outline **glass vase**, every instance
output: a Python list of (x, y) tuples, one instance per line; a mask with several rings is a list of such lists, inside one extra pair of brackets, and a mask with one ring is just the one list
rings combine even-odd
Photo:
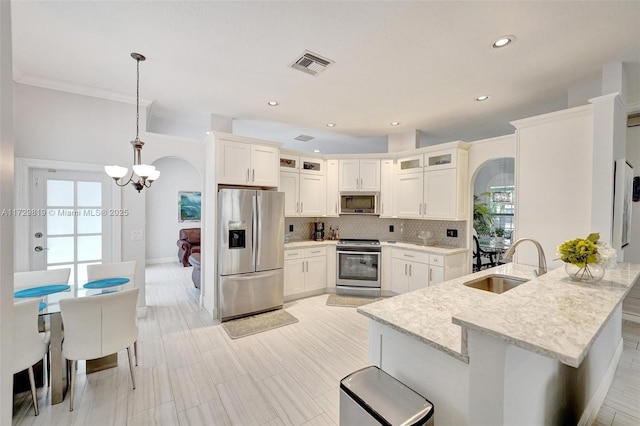
[(605, 272), (605, 268), (598, 264), (587, 264), (583, 267), (578, 266), (570, 263), (565, 263), (565, 271), (568, 275), (571, 280), (573, 281), (589, 283), (594, 283), (598, 282), (604, 278)]

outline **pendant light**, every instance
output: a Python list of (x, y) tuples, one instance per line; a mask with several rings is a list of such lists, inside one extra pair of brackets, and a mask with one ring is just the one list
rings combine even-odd
[(131, 53), (131, 57), (136, 61), (137, 72), (136, 89), (136, 137), (131, 143), (133, 147), (133, 161), (132, 172), (126, 183), (122, 179), (128, 172), (128, 168), (116, 165), (104, 167), (106, 174), (113, 179), (117, 185), (123, 187), (131, 183), (138, 192), (145, 188), (149, 188), (153, 181), (157, 180), (160, 175), (160, 171), (156, 170), (154, 166), (142, 163), (141, 154), (144, 142), (139, 139), (139, 69), (140, 61), (146, 60), (144, 55), (137, 53)]

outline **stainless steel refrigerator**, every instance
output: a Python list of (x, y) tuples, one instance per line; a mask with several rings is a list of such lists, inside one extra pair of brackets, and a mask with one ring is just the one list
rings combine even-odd
[(284, 193), (280, 192), (243, 189), (221, 189), (218, 194), (218, 254), (219, 300), (220, 317), (222, 321), (282, 307), (284, 296)]

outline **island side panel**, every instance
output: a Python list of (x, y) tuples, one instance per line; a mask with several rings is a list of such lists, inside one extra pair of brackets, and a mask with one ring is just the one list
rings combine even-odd
[(467, 425), (471, 424), (468, 417), (469, 373), (467, 364), (410, 336), (399, 332), (374, 320), (369, 320), (369, 362), (377, 366), (429, 400), (434, 406), (435, 424), (444, 424)]
[(596, 339), (584, 360), (578, 368), (570, 367), (554, 359), (515, 346), (479, 331), (468, 330), (469, 362), (469, 416), (477, 424), (502, 424), (507, 425), (536, 424), (555, 425), (574, 424), (585, 425), (593, 422), (611, 384), (622, 352), (621, 323), (621, 311), (620, 306), (613, 314)]

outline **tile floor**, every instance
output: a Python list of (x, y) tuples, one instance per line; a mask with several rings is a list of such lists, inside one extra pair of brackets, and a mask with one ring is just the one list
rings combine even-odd
[(63, 403), (51, 406), (47, 387), (38, 390), (40, 415), (34, 417), (29, 392), (16, 396), (13, 425), (184, 425), (338, 425), (339, 381), (349, 373), (367, 365), (367, 320), (352, 308), (325, 306), (326, 295), (286, 303), (286, 310), (299, 319), (299, 323), (231, 341), (221, 326), (214, 323), (198, 305), (199, 292), (194, 288), (190, 277), (192, 269), (173, 264), (150, 265), (147, 269), (147, 317), (139, 321), (139, 366), (135, 369), (137, 389), (132, 390), (125, 350), (121, 351), (117, 368), (86, 375), (83, 362), (79, 362), (73, 414), (69, 412), (68, 395)]
[[(340, 379), (351, 372), (367, 365), (367, 320), (352, 308), (325, 307), (325, 295), (288, 303), (285, 308), (299, 319), (300, 323), (232, 341), (220, 326), (211, 321), (198, 305), (198, 292), (191, 283), (191, 269), (172, 263), (147, 267), (147, 317), (140, 321), (139, 351), (140, 357), (136, 372), (137, 390), (132, 390), (125, 351), (119, 353), (119, 367), (86, 376), (83, 362), (78, 369), (74, 413), (68, 412), (68, 400), (51, 407), (47, 388), (38, 390), (40, 415), (34, 417), (28, 392), (17, 395), (14, 404), (14, 425), (175, 425), (280, 425), (285, 424), (326, 426), (338, 424), (339, 395), (338, 386)], [(614, 381), (596, 420), (595, 425), (640, 425), (640, 323), (625, 321), (623, 326), (624, 350)]]

